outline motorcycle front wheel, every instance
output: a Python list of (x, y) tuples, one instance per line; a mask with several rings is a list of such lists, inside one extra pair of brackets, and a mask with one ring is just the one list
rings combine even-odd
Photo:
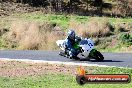
[(90, 57), (94, 58), (96, 61), (103, 61), (104, 59), (103, 55), (98, 51), (95, 49), (93, 49), (90, 53)]

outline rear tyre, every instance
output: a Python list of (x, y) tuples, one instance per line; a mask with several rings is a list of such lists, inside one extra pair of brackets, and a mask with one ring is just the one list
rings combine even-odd
[(69, 58), (69, 54), (63, 51), (58, 53), (60, 54), (59, 55), (64, 57)]

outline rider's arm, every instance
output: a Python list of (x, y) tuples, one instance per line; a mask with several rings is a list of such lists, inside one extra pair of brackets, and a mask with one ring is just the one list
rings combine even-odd
[(66, 43), (66, 47), (70, 50), (74, 48), (69, 40), (67, 38)]

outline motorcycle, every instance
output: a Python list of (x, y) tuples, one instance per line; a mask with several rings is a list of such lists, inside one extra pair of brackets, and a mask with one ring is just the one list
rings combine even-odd
[[(78, 55), (79, 56), (81, 56), (86, 59), (90, 60), (91, 58), (96, 60), (97, 61), (103, 61), (104, 59), (103, 55), (97, 50), (96, 50), (94, 46), (94, 41), (93, 43), (92, 39), (88, 38), (90, 39), (86, 38), (83, 38), (85, 39), (81, 39), (78, 44), (77, 47), (78, 45), (78, 50), (80, 51)], [(59, 40), (57, 41), (56, 42), (56, 43), (60, 48), (62, 50), (59, 54), (59, 55), (67, 57), (69, 56), (66, 49), (65, 40)]]

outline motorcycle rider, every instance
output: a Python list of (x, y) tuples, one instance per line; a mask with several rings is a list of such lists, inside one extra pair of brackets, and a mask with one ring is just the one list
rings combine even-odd
[[(77, 37), (74, 30), (70, 30), (69, 29), (68, 34), (66, 41), (66, 45), (65, 43), (66, 47), (66, 51), (69, 51), (67, 52), (71, 60), (72, 59), (79, 59), (77, 56), (79, 53), (77, 49), (77, 48), (74, 47), (74, 44), (75, 46), (78, 41), (79, 37)], [(77, 38), (77, 39), (76, 40), (76, 38)]]

